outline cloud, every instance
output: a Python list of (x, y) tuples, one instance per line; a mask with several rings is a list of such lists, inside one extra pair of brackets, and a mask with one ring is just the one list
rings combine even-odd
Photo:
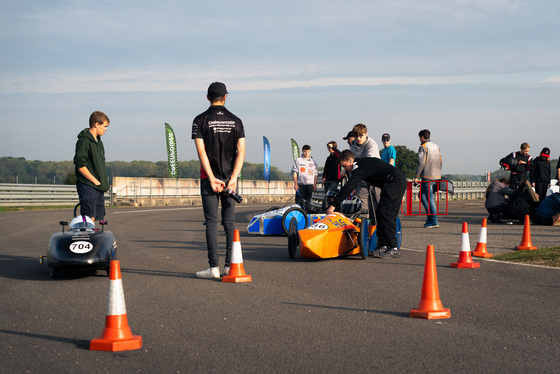
[(147, 71), (125, 71), (105, 72), (98, 74), (89, 74), (77, 72), (59, 72), (48, 74), (31, 74), (19, 76), (8, 74), (0, 74), (1, 81), (0, 94), (27, 93), (50, 93), (54, 94), (67, 93), (113, 92), (161, 92), (184, 91), (204, 91), (210, 82), (220, 80), (239, 91), (261, 91), (294, 88), (350, 86), (422, 85), (471, 84), (537, 84), (558, 83), (559, 77), (553, 76), (546, 72), (526, 72), (514, 74), (476, 74), (417, 76), (316, 76), (312, 66), (298, 70), (294, 67), (277, 67), (272, 68), (268, 67), (260, 70), (231, 70), (224, 72), (214, 69), (198, 69)]

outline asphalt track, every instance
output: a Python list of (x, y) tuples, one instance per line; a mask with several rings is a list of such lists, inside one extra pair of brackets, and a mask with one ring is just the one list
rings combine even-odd
[[(404, 237), (402, 258), (389, 260), (372, 259), (362, 260), (357, 256), (333, 260), (288, 259), (286, 237), (263, 237), (246, 234), (246, 225), (252, 216), (267, 209), (266, 205), (242, 205), (236, 211), (237, 226), (240, 230), (245, 270), (253, 277), (252, 283), (232, 284), (195, 278), (193, 273), (207, 267), (202, 211), (200, 207), (108, 208), (107, 220), (117, 239), (129, 323), (133, 334), (143, 336), (142, 349), (119, 352), (88, 351), (89, 341), (102, 335), (107, 304), (108, 277), (102, 272), (61, 272), (58, 280), (50, 280), (47, 266), (38, 264), (38, 256), (45, 254), (49, 236), (60, 229), (58, 221), (71, 219), (71, 209), (0, 213), (0, 327), (1, 373), (129, 373), (133, 372), (162, 373), (220, 372), (267, 373), (426, 372), (557, 373), (560, 366), (560, 270), (474, 259), (482, 265), (479, 269), (451, 269), (460, 248), (462, 222), (468, 222), (471, 248), (477, 242), (481, 219), (485, 216), (481, 201), (451, 202), (448, 215), (440, 217), (440, 229), (422, 229), (424, 217), (402, 217)], [(451, 318), (440, 320), (411, 319), (407, 316), (420, 300), (426, 247), (429, 243), (435, 246), (440, 296), (444, 307), (451, 309)], [(488, 251), (495, 254), (507, 252), (520, 242), (524, 225), (488, 225)], [(533, 245), (540, 247), (560, 245), (560, 227), (531, 227)]]

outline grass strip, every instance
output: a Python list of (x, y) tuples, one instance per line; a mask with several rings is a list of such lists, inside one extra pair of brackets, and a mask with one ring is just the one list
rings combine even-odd
[(560, 267), (560, 247), (553, 247), (551, 248), (546, 248), (534, 250), (518, 251), (494, 256), (493, 259), (502, 261), (506, 261), (554, 267)]

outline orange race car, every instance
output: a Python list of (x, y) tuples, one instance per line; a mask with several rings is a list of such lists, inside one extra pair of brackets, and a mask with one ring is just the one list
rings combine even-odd
[[(333, 258), (348, 255), (360, 254), (363, 259), (367, 258), (369, 248), (368, 244), (369, 234), (364, 235), (360, 227), (368, 227), (368, 220), (358, 218), (361, 207), (358, 197), (355, 197), (351, 200), (344, 201), (341, 206), (341, 210), (344, 214), (337, 212), (325, 216), (307, 228), (298, 230), (296, 218), (292, 218), (289, 225), (288, 236), (288, 248), (290, 258), (295, 258), (298, 248), (300, 251), (300, 255), (305, 258)], [(374, 232), (375, 226), (372, 227)], [(346, 213), (350, 218), (345, 215)]]
[[(307, 228), (298, 230), (297, 218), (292, 217), (289, 225), (288, 236), (288, 250), (290, 258), (294, 259), (299, 248), (301, 257), (307, 258), (324, 259), (359, 254), (362, 259), (366, 259), (369, 252), (377, 247), (376, 225), (372, 225), (369, 219), (359, 217), (361, 206), (357, 197), (344, 201), (341, 205), (342, 213), (336, 212), (317, 220)], [(397, 218), (397, 235), (398, 247), (400, 248), (402, 240), (402, 230), (399, 218)]]

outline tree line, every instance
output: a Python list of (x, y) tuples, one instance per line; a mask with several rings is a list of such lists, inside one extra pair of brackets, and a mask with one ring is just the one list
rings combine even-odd
[[(75, 176), (74, 165), (72, 161), (51, 161), (27, 160), (22, 157), (17, 158), (11, 157), (0, 157), (0, 183), (39, 184), (75, 184), (76, 180)], [(153, 162), (149, 161), (135, 161), (130, 162), (120, 161), (106, 162), (108, 176), (110, 180), (115, 176), (124, 177), (144, 177), (165, 178), (169, 177), (167, 169), (168, 163), (164, 161)], [(179, 178), (200, 178), (200, 164), (198, 160), (178, 161), (177, 170)], [(255, 164), (245, 162), (242, 171), (242, 178), (248, 180), (263, 180), (263, 172), (264, 164)], [(291, 180), (291, 175), (271, 165), (270, 180)]]
[[(11, 157), (0, 157), (0, 183), (41, 184), (75, 184), (74, 166), (72, 161), (51, 161), (27, 160), (22, 157), (17, 158)], [(130, 162), (120, 161), (107, 162), (108, 175), (111, 180), (113, 176), (130, 177), (145, 177), (164, 178), (169, 177), (166, 161), (135, 161)], [(397, 154), (396, 165), (405, 175), (409, 179), (413, 179), (417, 165), (417, 153), (404, 146), (395, 146)], [(200, 165), (198, 159), (189, 161), (178, 161), (178, 177), (183, 178), (200, 178)], [(242, 178), (246, 180), (263, 180), (263, 163), (258, 164), (245, 162), (242, 171)], [(483, 181), (487, 179), (485, 175), (446, 174), (442, 178), (450, 180), (462, 180)], [(280, 171), (277, 167), (271, 166), (270, 180), (292, 180), (291, 171), (285, 172)], [(503, 177), (509, 177), (509, 173), (504, 170), (498, 169), (491, 173), (491, 180)], [(558, 160), (551, 160), (552, 177), (556, 175), (556, 167)], [(320, 176), (325, 161), (316, 158), (320, 168)]]

